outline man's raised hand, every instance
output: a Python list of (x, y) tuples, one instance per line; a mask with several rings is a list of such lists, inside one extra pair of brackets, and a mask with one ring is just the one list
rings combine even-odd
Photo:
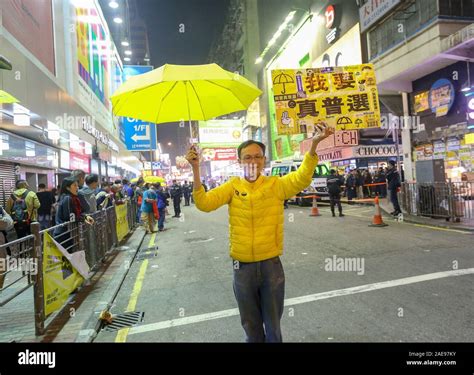
[(188, 162), (190, 163), (193, 168), (196, 167), (198, 167), (200, 163), (200, 156), (195, 146), (193, 144), (189, 149), (185, 157)]

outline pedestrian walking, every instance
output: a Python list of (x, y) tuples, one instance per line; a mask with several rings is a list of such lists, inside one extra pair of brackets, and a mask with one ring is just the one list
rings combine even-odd
[(155, 233), (154, 226), (155, 228), (155, 221), (153, 208), (153, 204), (157, 199), (154, 185), (151, 185), (143, 194), (143, 199), (141, 209), (141, 219), (144, 226), (147, 234)]
[(210, 212), (226, 204), (229, 204), (230, 255), (233, 260), (234, 292), (240, 313), (241, 323), (246, 334), (246, 342), (282, 342), (282, 337), (280, 321), (283, 313), (285, 281), (284, 271), (279, 257), (283, 252), (283, 244), (284, 200), (293, 196), (308, 186), (311, 182), (314, 170), (318, 163), (316, 148), (319, 143), (334, 132), (324, 124), (318, 126), (318, 131), (313, 139), (310, 151), (306, 154), (302, 164), (297, 170), (281, 178), (277, 176), (268, 177), (263, 175), (265, 164), (265, 147), (263, 143), (251, 140), (242, 143), (238, 148), (238, 159), (244, 171), (244, 178), (234, 177), (222, 185), (206, 193), (200, 179), (200, 157), (192, 145), (186, 156), (193, 169), (194, 181), (193, 193), (196, 206), (201, 211)]

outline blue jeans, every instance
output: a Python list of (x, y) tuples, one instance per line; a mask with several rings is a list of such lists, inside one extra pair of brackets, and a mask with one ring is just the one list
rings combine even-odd
[(164, 223), (165, 217), (166, 207), (165, 207), (158, 209), (159, 215), (158, 225), (158, 229), (160, 230), (164, 229)]
[(246, 334), (246, 342), (281, 342), (282, 338), (280, 322), (283, 313), (285, 281), (284, 271), (279, 256), (266, 260), (252, 263), (234, 262), (234, 272), (233, 287), (235, 296), (238, 304), (242, 325)]

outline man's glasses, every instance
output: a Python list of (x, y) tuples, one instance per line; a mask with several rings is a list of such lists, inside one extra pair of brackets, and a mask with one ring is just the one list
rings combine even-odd
[(258, 161), (256, 162), (263, 160), (264, 156), (262, 155), (257, 155), (253, 156), (249, 155), (246, 155), (241, 159), (245, 162), (249, 162), (253, 160)]

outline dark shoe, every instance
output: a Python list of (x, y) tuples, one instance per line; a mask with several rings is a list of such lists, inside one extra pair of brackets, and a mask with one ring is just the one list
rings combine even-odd
[(336, 216), (335, 213), (332, 213), (332, 217), (335, 217)]
[(390, 215), (394, 215), (396, 211), (392, 211), (390, 214)]
[(162, 228), (164, 229), (159, 229), (160, 232), (166, 231), (168, 229)]
[(339, 212), (339, 217), (344, 217), (345, 215), (341, 212), (340, 214)]
[(399, 211), (395, 211), (393, 214), (393, 216), (397, 216), (403, 212)]

